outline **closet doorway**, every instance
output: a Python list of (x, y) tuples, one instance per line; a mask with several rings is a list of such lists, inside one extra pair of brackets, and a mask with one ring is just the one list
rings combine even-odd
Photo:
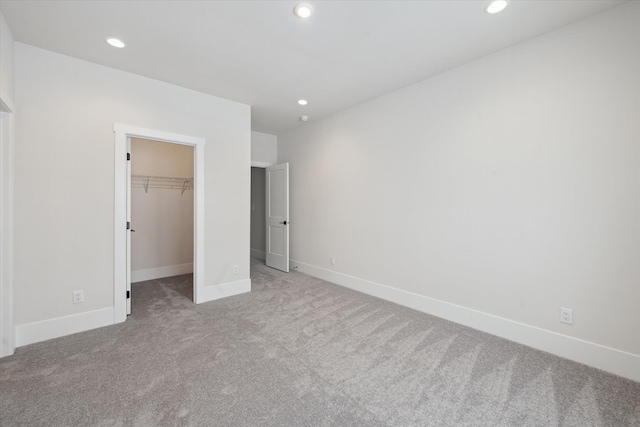
[(131, 190), (131, 156), (130, 147), (132, 138), (159, 141), (174, 144), (191, 146), (194, 150), (194, 201), (193, 290), (193, 299), (196, 304), (212, 299), (207, 293), (204, 263), (205, 233), (204, 213), (205, 201), (205, 151), (206, 139), (202, 138), (117, 123), (114, 123), (115, 156), (114, 167), (114, 185), (115, 189), (114, 200), (114, 323), (126, 322), (127, 315), (130, 311), (131, 293), (131, 234)]
[[(194, 229), (194, 147), (140, 138), (130, 138), (130, 154), (131, 179), (130, 192), (131, 222), (130, 236), (131, 242), (131, 283), (140, 286), (166, 286), (193, 301)], [(132, 286), (131, 300), (136, 301), (136, 286)]]

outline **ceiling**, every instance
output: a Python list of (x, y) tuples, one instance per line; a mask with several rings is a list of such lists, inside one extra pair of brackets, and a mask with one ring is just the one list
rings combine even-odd
[[(495, 16), (484, 13), (485, 0), (362, 1), (309, 1), (315, 13), (305, 21), (292, 14), (296, 1), (76, 1), (27, 1), (1, 0), (0, 7), (16, 41), (251, 105), (253, 130), (274, 134), (303, 125), (300, 115), (310, 115), (310, 122), (571, 23), (625, 2), (616, 0), (511, 0), (509, 7)], [(106, 37), (118, 37), (127, 43), (126, 49), (115, 49), (105, 42)], [(301, 97), (310, 103), (304, 107), (296, 104)]]

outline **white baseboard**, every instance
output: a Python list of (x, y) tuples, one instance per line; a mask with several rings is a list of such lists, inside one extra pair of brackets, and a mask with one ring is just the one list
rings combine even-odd
[(261, 250), (251, 248), (250, 251), (250, 253), (251, 257), (256, 258), (262, 260), (266, 260), (266, 252)]
[(476, 329), (497, 336), (596, 368), (636, 381), (640, 382), (640, 356), (536, 327), (450, 303), (384, 285), (300, 262), (290, 259), (291, 268), (303, 273), (364, 293)]
[(186, 263), (184, 264), (174, 265), (142, 270), (131, 271), (131, 282), (134, 283), (143, 281), (175, 276), (185, 274), (193, 273), (193, 263)]
[(243, 279), (236, 281), (215, 285), (207, 286), (202, 289), (197, 291), (196, 302), (198, 304), (223, 298), (244, 293), (251, 291), (251, 279)]
[(111, 307), (102, 309), (31, 323), (16, 326), (16, 347), (18, 347), (68, 335), (114, 324), (114, 308)]

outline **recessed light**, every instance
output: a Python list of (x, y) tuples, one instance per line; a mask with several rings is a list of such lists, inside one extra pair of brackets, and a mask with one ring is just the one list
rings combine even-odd
[(123, 48), (127, 45), (124, 42), (116, 38), (108, 38), (107, 41), (111, 46), (118, 48)]
[(298, 104), (304, 106), (308, 104), (308, 101), (304, 99), (300, 99), (299, 101), (298, 99)]
[(313, 10), (312, 6), (306, 3), (298, 3), (294, 8), (294, 14), (300, 18), (305, 19), (311, 16), (313, 12)]
[(505, 9), (507, 6), (509, 2), (508, 0), (494, 0), (487, 2), (487, 3), (484, 9), (486, 13), (490, 14), (494, 14), (499, 12)]

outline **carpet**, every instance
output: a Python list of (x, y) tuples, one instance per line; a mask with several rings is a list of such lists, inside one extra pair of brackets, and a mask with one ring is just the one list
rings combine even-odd
[(295, 272), (281, 273), (252, 259), (252, 292), (195, 306), (191, 301), (192, 276), (188, 275), (133, 284), (132, 314), (124, 323), (18, 348), (15, 355), (0, 360), (0, 426), (465, 426), (640, 426), (640, 383), (635, 382)]

